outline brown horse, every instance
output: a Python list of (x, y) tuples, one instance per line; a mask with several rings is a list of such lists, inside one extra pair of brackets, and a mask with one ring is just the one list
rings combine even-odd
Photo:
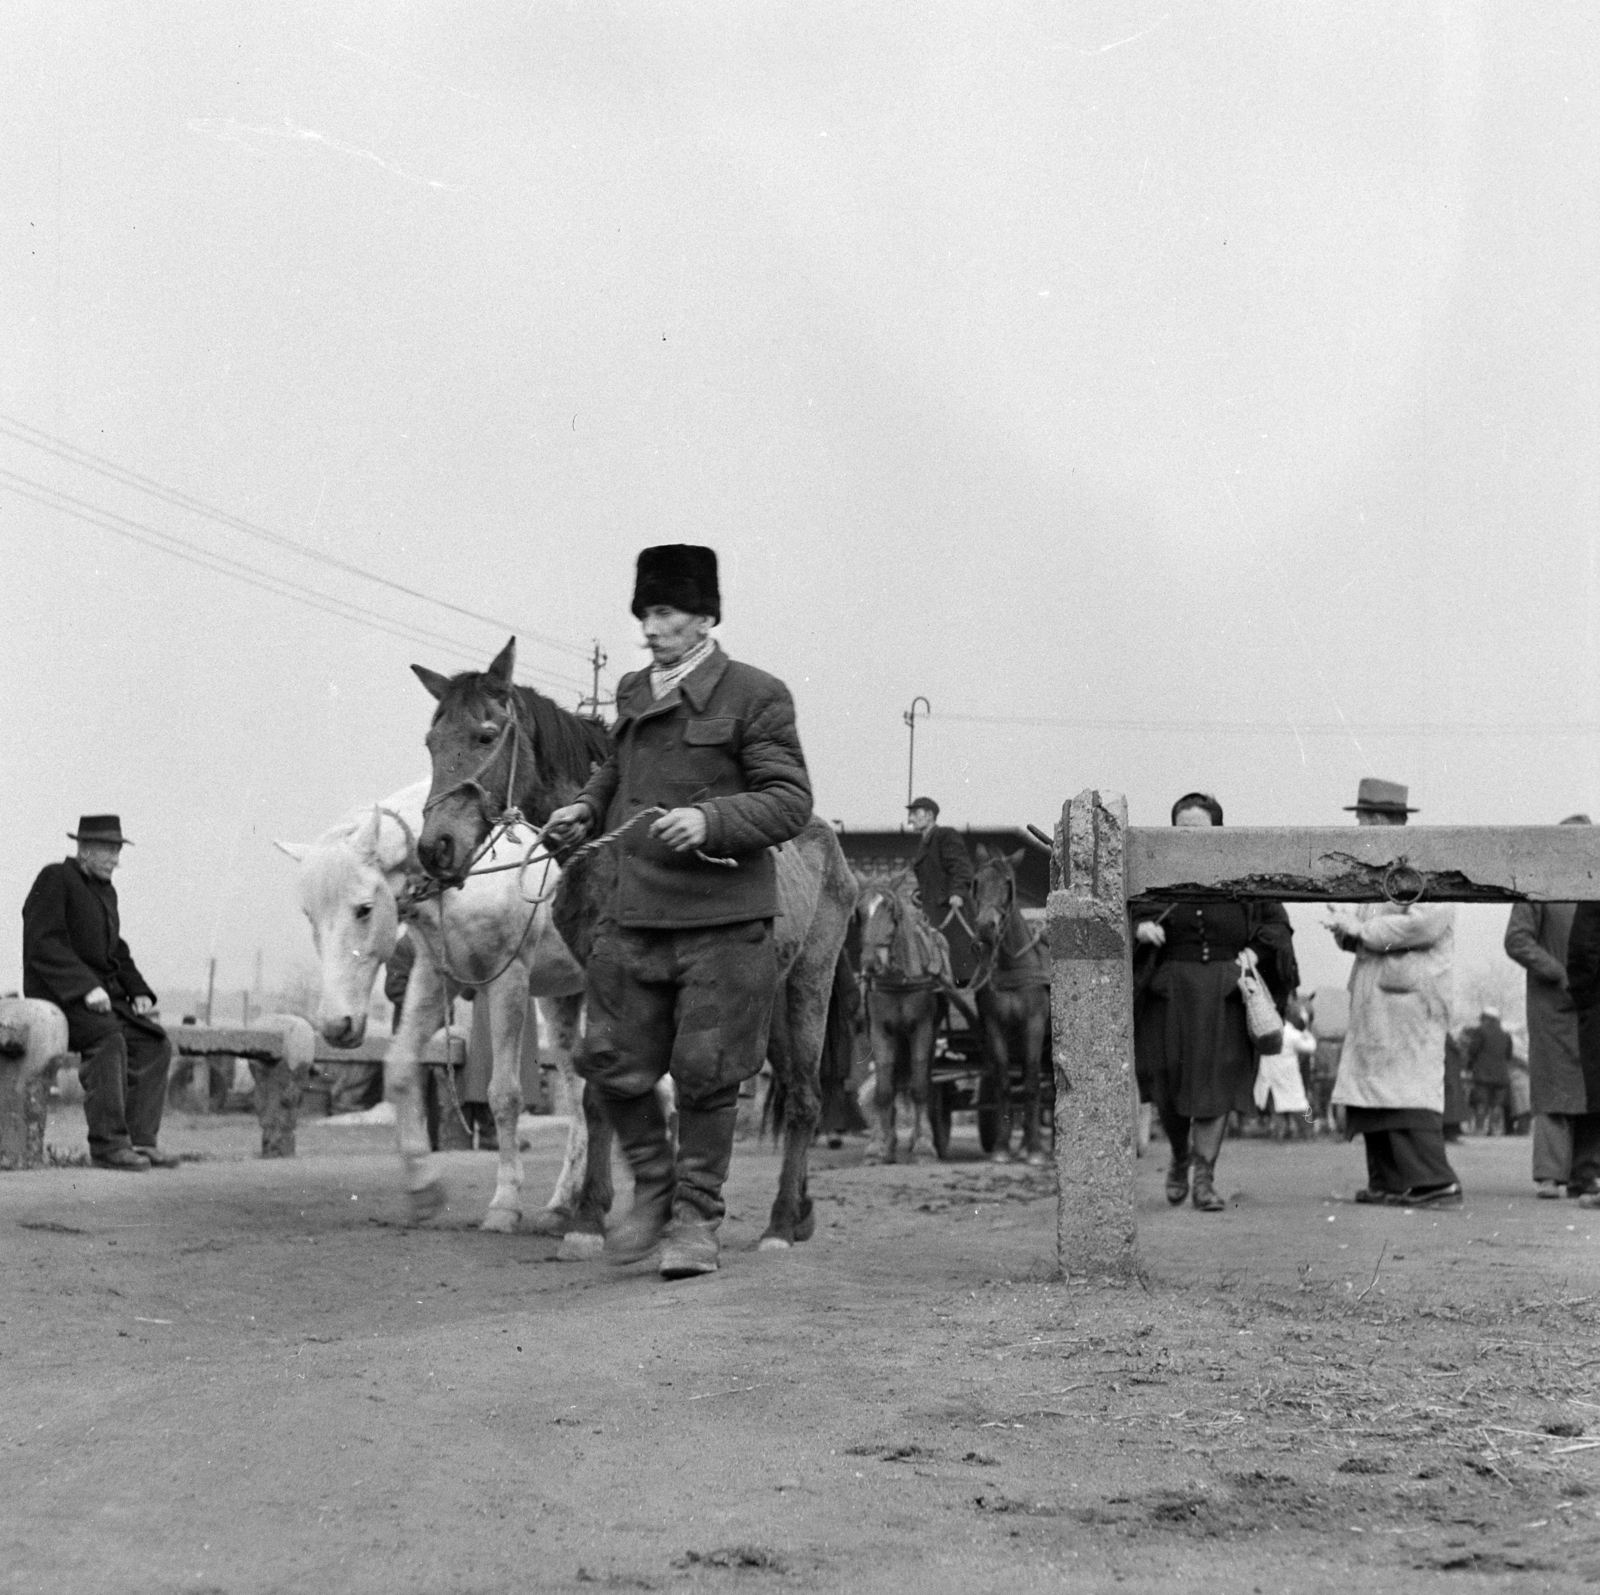
[(981, 1030), (984, 1063), (999, 1118), (992, 1161), (1011, 1162), (1012, 1101), (1011, 1080), (1013, 1065), (1020, 1065), (1023, 1081), (1023, 1127), (1021, 1151), (1029, 1164), (1044, 1165), (1050, 1160), (1041, 1145), (1040, 1113), (1041, 1063), (1046, 1046), (1050, 1013), (1050, 960), (1042, 930), (1031, 929), (1017, 905), (1015, 867), (1024, 855), (1021, 850), (1009, 856), (979, 845), (973, 889), (975, 926), (980, 953), (978, 973), (974, 979)]
[[(511, 683), (514, 638), (484, 673), (466, 673), (446, 680), (430, 672), (417, 672), (439, 702), (426, 742), (433, 760), (433, 781), (417, 852), (428, 873), (447, 882), (464, 876), (509, 809), (543, 825), (553, 807), (570, 800), (589, 771), (576, 772), (563, 751), (591, 746), (596, 762), (610, 753), (607, 734)], [(773, 932), (779, 975), (767, 1050), (784, 1118), (784, 1160), (779, 1189), (760, 1247), (785, 1248), (814, 1234), (815, 1218), (807, 1189), (808, 1160), (826, 1080), (847, 1078), (850, 1066), (847, 1030), (828, 1021), (841, 982), (838, 964), (858, 888), (832, 827), (814, 817), (797, 837), (777, 850), (778, 913)], [(570, 857), (552, 905), (556, 929), (579, 964), (587, 963), (597, 922), (610, 903), (616, 868), (615, 849), (602, 846)], [(530, 698), (554, 711), (532, 724), (526, 718)]]
[[(867, 990), (867, 1009), (874, 1064), (874, 1109), (877, 1122), (866, 1154), (868, 1163), (916, 1162), (923, 1127), (928, 1123), (930, 1079), (942, 988), (949, 986), (949, 952), (944, 937), (931, 926), (916, 897), (915, 883), (907, 876), (897, 876), (885, 883), (875, 883), (864, 896), (866, 919), (861, 938), (861, 971)], [(895, 1122), (895, 1097), (900, 1090), (909, 1093), (913, 1111), (910, 1139), (903, 1151), (898, 1145)]]

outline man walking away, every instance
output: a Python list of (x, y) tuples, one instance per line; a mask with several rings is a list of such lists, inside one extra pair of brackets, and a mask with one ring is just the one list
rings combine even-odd
[(1501, 1025), (1498, 1008), (1487, 1006), (1481, 1010), (1479, 1022), (1464, 1034), (1465, 1065), (1472, 1084), (1472, 1113), (1477, 1134), (1492, 1135), (1497, 1125), (1505, 1134), (1511, 1075), (1512, 1040)]
[[(1577, 1013), (1568, 987), (1567, 952), (1576, 903), (1518, 903), (1511, 909), (1504, 940), (1506, 954), (1525, 969), (1530, 1097), (1533, 1116), (1532, 1172), (1538, 1197), (1559, 1200), (1564, 1186), (1572, 1197), (1584, 1194), (1581, 1186), (1572, 1183), (1572, 1115), (1586, 1112), (1584, 1077), (1579, 1057)], [(1575, 814), (1561, 821), (1562, 825), (1590, 824), (1587, 814)]]
[[(640, 620), (653, 665), (620, 680), (611, 755), (575, 801), (552, 814), (546, 834), (558, 848), (601, 827), (617, 836), (618, 874), (610, 905), (600, 914), (586, 971), (587, 1033), (576, 1066), (600, 1091), (635, 1178), (634, 1208), (607, 1238), (607, 1256), (619, 1265), (642, 1260), (661, 1242), (660, 1272), (671, 1279), (717, 1270), (724, 1184), (732, 1154), (739, 1085), (763, 1066), (777, 978), (773, 925), (777, 907), (775, 848), (800, 833), (812, 813), (811, 791), (789, 691), (777, 678), (728, 658), (708, 633), (722, 618), (715, 552), (692, 544), (646, 548), (639, 556), (631, 613)], [(654, 1088), (665, 1073), (674, 1080), (680, 1108), (676, 1159)]]
[(179, 1159), (158, 1149), (157, 1139), (164, 1110), (172, 1048), (157, 1015), (155, 995), (135, 965), (121, 932), (118, 898), (111, 881), (126, 841), (117, 815), (83, 816), (77, 833), (67, 833), (78, 844), (75, 856), (46, 866), (37, 877), (23, 905), (24, 995), (54, 1002), (67, 1018), (69, 1046), (79, 1054), (91, 1160), (96, 1167), (131, 1172), (176, 1167)]

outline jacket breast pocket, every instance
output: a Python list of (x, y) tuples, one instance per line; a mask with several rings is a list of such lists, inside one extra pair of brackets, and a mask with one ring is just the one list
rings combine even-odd
[(683, 740), (688, 747), (731, 747), (735, 739), (737, 720), (733, 717), (713, 717), (687, 720), (684, 727)]

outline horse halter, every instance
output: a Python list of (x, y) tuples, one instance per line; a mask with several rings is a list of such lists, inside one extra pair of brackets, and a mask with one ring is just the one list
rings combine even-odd
[[(514, 802), (519, 745), (518, 736), (519, 725), (513, 705), (508, 704), (506, 718), (493, 744), (484, 758), (471, 774), (445, 790), (429, 797), (422, 808), (425, 817), (441, 803), (461, 792), (473, 793), (481, 816), (492, 829), (504, 830), (525, 822)], [(497, 813), (490, 813), (489, 795), (481, 780), (500, 756), (509, 735), (511, 746), (511, 757), (504, 798)]]

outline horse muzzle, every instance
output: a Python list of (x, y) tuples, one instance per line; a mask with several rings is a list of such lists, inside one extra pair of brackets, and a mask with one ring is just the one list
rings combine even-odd
[(324, 1040), (331, 1046), (342, 1049), (359, 1047), (365, 1037), (366, 1015), (346, 1015), (325, 1017), (320, 1023), (320, 1029)]

